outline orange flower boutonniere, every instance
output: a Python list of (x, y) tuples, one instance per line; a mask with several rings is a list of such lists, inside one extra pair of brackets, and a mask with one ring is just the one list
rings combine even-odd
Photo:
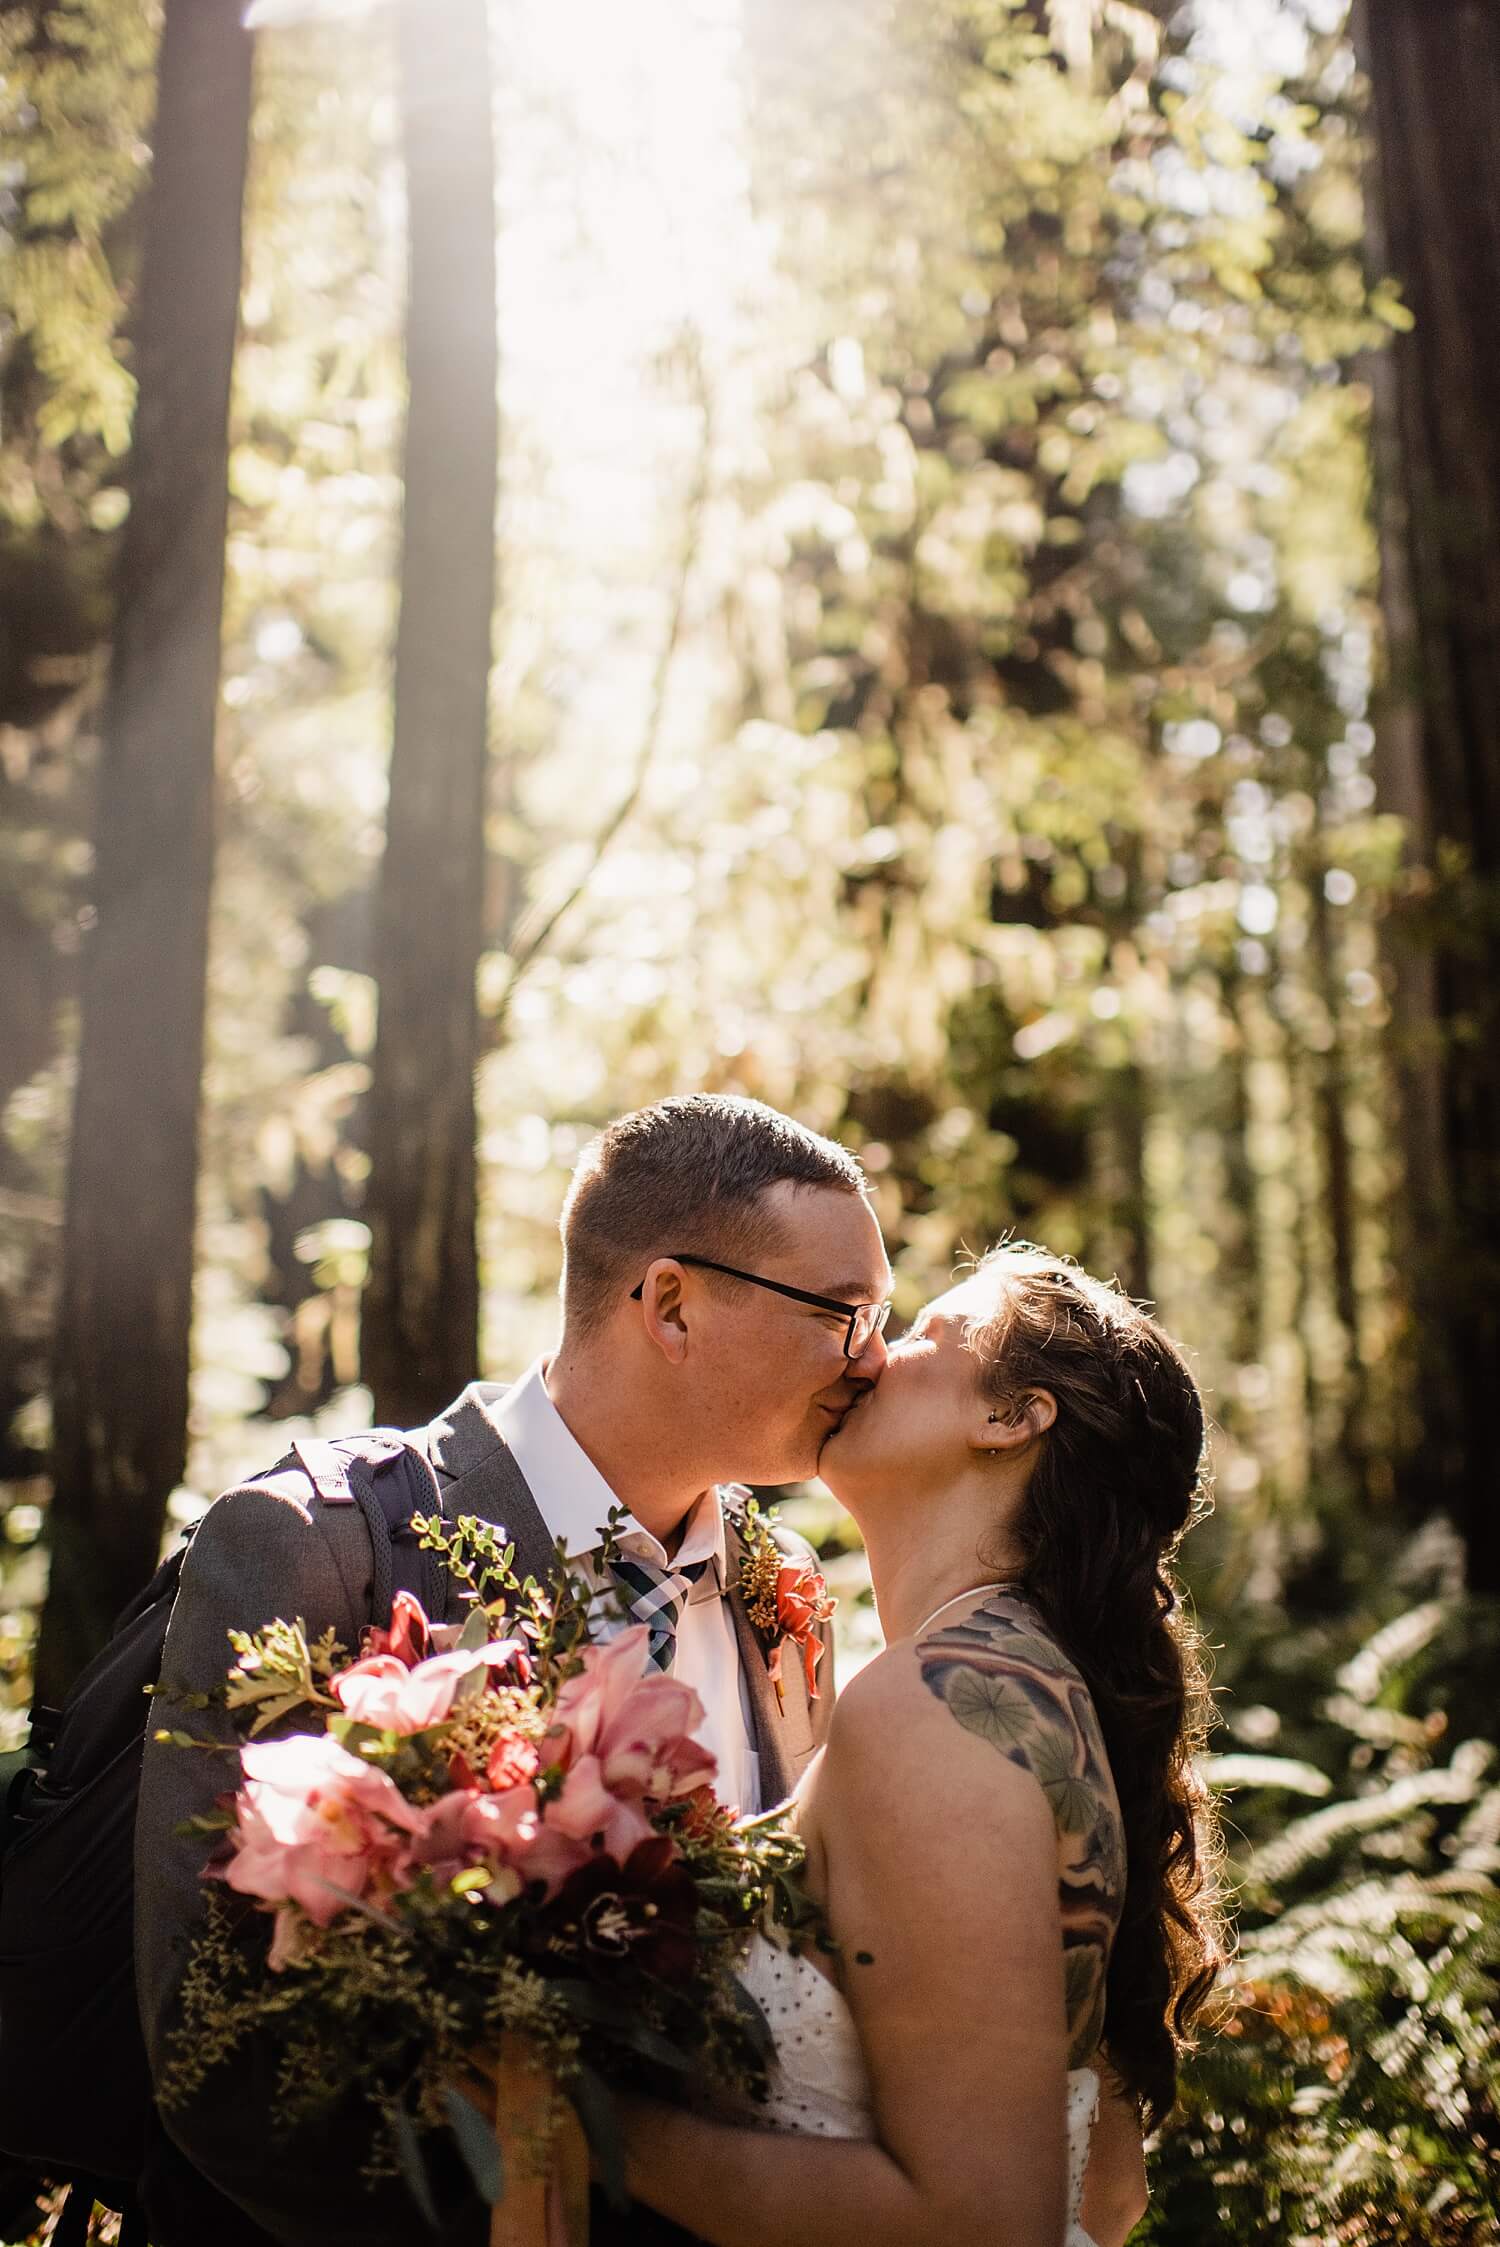
[(745, 1549), (739, 1579), (747, 1614), (766, 1651), (768, 1672), (783, 1709), (782, 1652), (789, 1643), (800, 1653), (809, 1697), (819, 1698), (816, 1674), (824, 1649), (817, 1627), (832, 1617), (838, 1602), (829, 1595), (823, 1575), (811, 1565), (787, 1559), (774, 1540), (768, 1519), (751, 1499), (736, 1523)]

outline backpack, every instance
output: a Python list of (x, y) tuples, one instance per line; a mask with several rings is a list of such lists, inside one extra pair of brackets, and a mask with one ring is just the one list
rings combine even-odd
[[(95, 2197), (125, 2211), (128, 2235), (144, 2238), (133, 2202), (153, 2119), (151, 2085), (136, 2003), (133, 1948), (133, 1839), (145, 1734), (191, 1528), (120, 1617), (109, 1640), (78, 1678), (59, 1709), (35, 1708), (29, 1748), (0, 1761), (0, 2148), (36, 2172), (76, 2185), (56, 2237), (73, 2228), (82, 2240)], [(412, 1590), (431, 1614), (441, 1612), (444, 1587), (440, 1561), (421, 1550), (409, 1526), (413, 1512), (442, 1510), (435, 1470), (414, 1438), (390, 1429), (337, 1442), (305, 1439), (261, 1481), (301, 1465), (325, 1501), (358, 1503), (370, 1527), (374, 1565), (371, 1620), (388, 1623), (395, 1589)]]

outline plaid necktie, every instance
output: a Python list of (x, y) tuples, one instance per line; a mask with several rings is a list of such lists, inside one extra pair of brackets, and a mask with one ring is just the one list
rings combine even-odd
[(664, 1571), (642, 1561), (618, 1559), (610, 1563), (610, 1573), (624, 1592), (631, 1622), (649, 1627), (649, 1661), (660, 1670), (669, 1674), (674, 1662), (677, 1626), (692, 1587), (712, 1563), (707, 1559)]

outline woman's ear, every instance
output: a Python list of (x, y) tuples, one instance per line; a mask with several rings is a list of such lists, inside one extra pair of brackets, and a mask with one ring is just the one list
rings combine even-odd
[(1056, 1398), (1046, 1389), (1028, 1389), (1000, 1405), (988, 1407), (976, 1447), (994, 1455), (1015, 1455), (1055, 1424), (1057, 1413)]

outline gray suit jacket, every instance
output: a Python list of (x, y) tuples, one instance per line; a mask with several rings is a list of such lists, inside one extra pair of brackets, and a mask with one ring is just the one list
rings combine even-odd
[[(300, 1615), (314, 1636), (330, 1626), (351, 1651), (372, 1614), (373, 1558), (368, 1528), (358, 1506), (327, 1502), (299, 1463), (226, 1491), (206, 1513), (186, 1556), (161, 1668), (165, 1688), (203, 1692), (222, 1680), (231, 1656), (226, 1633)], [(151, 2232), (163, 2247), (200, 2247), (203, 2219), (188, 2212), (190, 2170), (206, 2178), (280, 2247), (407, 2247), (415, 2213), (403, 2188), (367, 2190), (358, 2175), (367, 2149), (352, 2131), (346, 2143), (278, 2137), (270, 2120), (277, 2054), (267, 2048), (214, 2071), (192, 2103), (161, 2117), (173, 2149), (164, 2145)], [(137, 1987), (152, 2077), (160, 2075), (177, 2018), (179, 1986), (202, 1909), (204, 1843), (175, 1830), (234, 1782), (231, 1759), (156, 1742), (147, 1732), (135, 1842)], [(474, 1383), (419, 1436), (439, 1476), (445, 1516), (473, 1515), (504, 1527), (517, 1546), (517, 1570), (549, 1579), (554, 1566), (552, 1539), (518, 1466), (486, 1410), (504, 1391)], [(834, 1698), (831, 1647), (820, 1666), (820, 1698), (809, 1701), (796, 1660), (784, 1663), (785, 1708), (779, 1707), (762, 1650), (736, 1587), (728, 1590), (752, 1712), (764, 1804), (789, 1794), (826, 1732)], [(485, 2238), (485, 2216), (457, 2169), (436, 2179), (446, 2218), (440, 2239), (465, 2247)], [(233, 1738), (224, 1712), (157, 1703), (163, 1723), (222, 1744)], [(618, 2237), (645, 2241), (656, 2221), (642, 2210)], [(791, 1559), (812, 1557), (803, 1541), (778, 1526), (776, 1538)], [(727, 1536), (729, 1582), (736, 1586), (741, 1544), (731, 1522)]]

